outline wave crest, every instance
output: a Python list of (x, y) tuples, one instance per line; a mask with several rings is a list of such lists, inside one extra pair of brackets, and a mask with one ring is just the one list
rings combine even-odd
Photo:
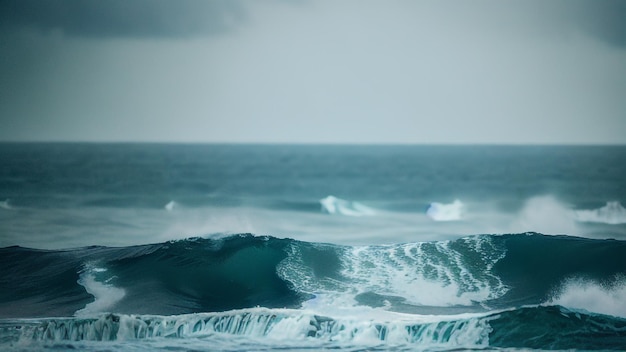
[(53, 318), (38, 320), (17, 320), (0, 323), (0, 346), (36, 347), (40, 344), (63, 343), (63, 349), (81, 347), (80, 341), (123, 341), (127, 348), (135, 343), (143, 350), (152, 343), (159, 344), (161, 350), (168, 342), (176, 346), (177, 340), (186, 339), (185, 350), (196, 342), (199, 350), (206, 349), (207, 344), (237, 336), (237, 343), (231, 350), (240, 350), (246, 345), (257, 346), (265, 344), (275, 349), (341, 349), (349, 348), (382, 350), (483, 349), (489, 347), (506, 348), (571, 349), (622, 349), (626, 341), (623, 319), (575, 312), (559, 306), (533, 306), (481, 314), (467, 314), (447, 316), (388, 315), (384, 318), (317, 315), (314, 311), (256, 308), (216, 313), (206, 313), (170, 316), (108, 314), (86, 318)]
[(626, 224), (626, 208), (623, 207), (619, 201), (608, 201), (606, 205), (600, 208), (591, 210), (581, 210), (575, 211), (575, 217), (577, 221), (584, 222), (590, 222), (612, 224), (612, 225), (621, 224)]
[(426, 321), (418, 316), (410, 320), (397, 315), (393, 321), (379, 321), (374, 319), (340, 318), (321, 316), (309, 311), (277, 309), (253, 308), (250, 309), (220, 313), (207, 313), (172, 316), (142, 316), (109, 314), (92, 318), (69, 318), (47, 319), (40, 322), (26, 321), (13, 322), (20, 328), (1, 332), (3, 341), (88, 341), (98, 341), (133, 340), (160, 337), (172, 338), (205, 337), (212, 337), (216, 334), (238, 336), (294, 343), (329, 342), (339, 345), (346, 343), (368, 346), (375, 346), (384, 343), (391, 345), (449, 346), (484, 347), (488, 345), (489, 319), (465, 318), (461, 317), (440, 321)]
[(626, 288), (626, 277), (621, 277), (617, 278), (612, 284), (604, 285), (598, 283), (594, 281), (581, 279), (579, 278), (566, 280), (565, 282), (550, 303), (560, 305), (574, 309), (579, 309), (591, 312), (621, 317), (626, 318)]
[(320, 200), (321, 208), (324, 213), (358, 217), (361, 216), (368, 216), (375, 215), (375, 211), (371, 208), (364, 205), (358, 202), (341, 199), (330, 195)]
[(10, 203), (10, 199), (5, 199), (4, 201), (0, 201), (0, 209), (3, 209), (8, 210), (13, 209), (13, 208)]
[(432, 219), (436, 221), (457, 221), (462, 219), (465, 211), (465, 206), (460, 200), (456, 199), (451, 203), (448, 204), (435, 202), (431, 203), (426, 211), (426, 215)]

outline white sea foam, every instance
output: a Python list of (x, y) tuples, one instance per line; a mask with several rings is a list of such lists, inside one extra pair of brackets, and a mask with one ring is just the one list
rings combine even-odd
[(591, 210), (579, 210), (574, 213), (577, 221), (584, 222), (590, 222), (612, 224), (626, 224), (626, 208), (623, 207), (619, 201), (608, 201), (606, 205), (600, 208)]
[[(318, 309), (341, 306), (346, 307), (359, 305), (357, 295), (372, 293), (384, 299), (399, 299), (404, 303), (419, 306), (447, 307), (454, 306), (471, 306), (503, 295), (507, 290), (498, 277), (491, 273), (492, 266), (505, 255), (504, 249), (495, 248), (487, 236), (465, 238), (465, 250), (474, 250), (479, 254), (483, 263), (465, 262), (462, 254), (450, 246), (450, 242), (444, 241), (433, 243), (424, 242), (395, 245), (347, 247), (342, 255), (341, 272), (342, 280), (317, 277), (310, 267), (301, 262), (301, 256), (295, 246), (287, 259), (281, 263), (278, 271), (280, 276), (293, 284), (298, 291), (315, 294), (316, 298), (306, 303), (307, 307)], [(382, 302), (389, 307), (391, 302)]]
[[(500, 280), (489, 272), (494, 263), (504, 256), (504, 252), (491, 254), (479, 252), (485, 260), (479, 271), (462, 261), (462, 254), (451, 247), (449, 240), (435, 243), (411, 243), (398, 246), (377, 246), (355, 247), (347, 258), (344, 275), (353, 279), (361, 292), (371, 291), (382, 295), (399, 296), (411, 304), (431, 306), (441, 306), (470, 305), (500, 296), (506, 291)], [(466, 241), (487, 242), (487, 238), (471, 238)], [(477, 249), (482, 244), (475, 244)]]
[[(388, 313), (382, 318), (368, 316), (323, 316), (314, 311), (282, 309), (252, 308), (218, 313), (204, 313), (169, 316), (107, 315), (86, 319), (63, 318), (47, 320), (41, 324), (28, 324), (21, 327), (22, 339), (45, 341), (95, 341), (106, 340), (129, 341), (141, 339), (151, 339), (145, 342), (154, 341), (154, 337), (180, 338), (199, 338), (210, 336), (212, 341), (218, 341), (223, 337), (232, 340), (233, 335), (237, 336), (238, 350), (245, 344), (260, 344), (275, 347), (278, 340), (283, 347), (300, 349), (304, 347), (308, 349), (330, 347), (334, 349), (352, 346), (379, 348), (383, 346), (425, 350), (444, 347), (465, 348), (477, 348), (489, 346), (489, 319), (481, 315), (438, 316), (434, 317)], [(191, 344), (196, 340), (190, 339)]]
[(432, 219), (436, 221), (457, 221), (462, 219), (464, 215), (465, 210), (465, 206), (460, 200), (456, 199), (451, 203), (448, 204), (435, 202), (431, 203), (429, 207), (426, 211), (426, 215)]
[(329, 214), (333, 214), (349, 216), (368, 216), (375, 215), (375, 210), (362, 204), (358, 202), (341, 199), (330, 195), (320, 200), (321, 207), (322, 211)]
[(547, 303), (552, 304), (558, 304), (570, 308), (626, 318), (626, 277), (619, 277), (612, 285), (602, 285), (590, 280), (578, 279), (571, 279), (565, 282), (552, 300)]
[(104, 312), (110, 309), (125, 296), (125, 291), (112, 285), (107, 283), (112, 277), (102, 280), (102, 274), (106, 272), (106, 268), (96, 266), (94, 263), (87, 263), (81, 274), (78, 283), (84, 287), (86, 291), (94, 297), (94, 301), (88, 304), (83, 308), (77, 311), (74, 315), (83, 316), (95, 313)]

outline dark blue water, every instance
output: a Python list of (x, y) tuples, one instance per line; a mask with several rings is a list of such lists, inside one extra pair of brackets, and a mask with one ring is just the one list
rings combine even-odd
[(0, 311), (0, 346), (6, 349), (165, 350), (195, 349), (248, 350), (341, 348), (351, 350), (494, 348), (568, 349), (620, 349), (626, 346), (626, 213), (626, 147), (454, 146), (336, 146), (109, 144), (0, 144)]

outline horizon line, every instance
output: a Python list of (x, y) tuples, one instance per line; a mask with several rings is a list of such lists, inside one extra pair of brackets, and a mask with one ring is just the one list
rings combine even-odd
[(566, 143), (538, 142), (523, 143), (515, 142), (279, 142), (273, 142), (253, 141), (245, 142), (233, 141), (229, 142), (225, 141), (138, 141), (110, 140), (112, 141), (98, 140), (93, 141), (85, 140), (0, 140), (0, 144), (60, 144), (125, 145), (224, 145), (285, 146), (389, 146), (560, 146), (583, 147), (615, 147), (626, 146), (626, 143), (574, 143), (570, 142)]

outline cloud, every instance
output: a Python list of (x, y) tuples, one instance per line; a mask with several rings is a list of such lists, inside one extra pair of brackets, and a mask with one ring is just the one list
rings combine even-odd
[(34, 28), (44, 31), (60, 30), (64, 34), (72, 36), (101, 38), (114, 37), (183, 37), (224, 33), (232, 30), (246, 19), (246, 14), (240, 0), (179, 0), (175, 1), (165, 0), (49, 0), (2, 0), (0, 4), (0, 28)]
[[(150, 38), (180, 38), (228, 33), (245, 23), (254, 8), (264, 4), (281, 2), (292, 5), (306, 2), (315, 5), (332, 3), (325, 1), (285, 1), (281, 0), (265, 1), (230, 0), (105, 0), (2, 0), (0, 4), (0, 28), (30, 27), (45, 31), (59, 30), (66, 35), (93, 38), (129, 37)], [(619, 47), (626, 47), (626, 0), (514, 0), (510, 1), (484, 0), (465, 2), (439, 0), (435, 1), (409, 1), (404, 5), (432, 5), (446, 10), (441, 15), (451, 18), (478, 15), (478, 18), (503, 16), (498, 23), (503, 27), (512, 25), (506, 21), (523, 18), (523, 25), (540, 26), (551, 26), (568, 31), (572, 30), (586, 33), (608, 44)], [(349, 2), (357, 15), (359, 9), (373, 4), (367, 1)], [(301, 6), (302, 11), (310, 10), (311, 6)], [(387, 6), (394, 6), (391, 1)], [(321, 30), (324, 24), (320, 23)]]
[(545, 2), (553, 19), (560, 20), (566, 25), (586, 33), (610, 45), (621, 47), (626, 47), (626, 5), (626, 1), (620, 0), (560, 0), (558, 1), (549, 1)]
[(386, 143), (624, 143), (626, 127), (623, 93), (626, 88), (626, 46), (623, 42), (623, 24), (615, 21), (620, 3), (599, 0), (417, 1), (329, 1), (237, 0), (196, 2), (130, 1), (102, 0), (108, 9), (97, 10), (101, 4), (90, 1), (0, 0), (0, 98), (0, 140), (178, 141), (243, 142)]

